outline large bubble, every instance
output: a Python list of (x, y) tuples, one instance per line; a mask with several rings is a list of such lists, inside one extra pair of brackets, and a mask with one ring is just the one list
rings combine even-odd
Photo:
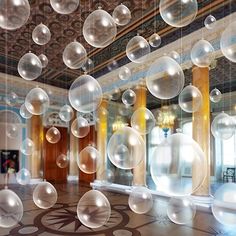
[(52, 7), (57, 13), (62, 14), (69, 14), (73, 12), (78, 8), (79, 4), (80, 1), (78, 0), (68, 0), (64, 1), (60, 0), (50, 0), (50, 3)]
[(87, 192), (81, 197), (81, 198), (77, 206), (77, 215), (82, 224), (90, 228), (98, 228), (106, 224), (110, 217), (111, 213), (111, 208), (110, 204), (108, 200), (104, 194), (96, 190), (91, 190)]
[(133, 128), (141, 134), (144, 135), (150, 133), (151, 131), (154, 127), (156, 123), (154, 116), (150, 110), (144, 107), (140, 107), (142, 108), (138, 108), (133, 114), (131, 118), (131, 124), (132, 128)]
[(87, 58), (87, 59), (82, 67), (82, 70), (85, 72), (91, 72), (94, 68), (94, 64), (93, 60), (92, 60), (89, 58)]
[(180, 94), (178, 99), (179, 105), (181, 108), (183, 110), (188, 113), (192, 113), (197, 111), (201, 108), (203, 100), (202, 95), (199, 89), (196, 87), (190, 84), (184, 88)]
[(126, 105), (130, 106), (135, 104), (136, 100), (136, 96), (135, 92), (131, 89), (128, 89), (124, 91), (122, 95), (122, 102)]
[(236, 21), (234, 21), (225, 29), (221, 36), (220, 44), (221, 50), (224, 56), (228, 59), (233, 62), (236, 62), (236, 39), (235, 41), (236, 35)]
[(23, 154), (29, 156), (27, 155), (32, 155), (34, 151), (34, 142), (29, 138), (25, 138), (27, 139), (24, 139), (20, 147), (20, 149)]
[(10, 93), (6, 95), (5, 100), (5, 101), (8, 106), (15, 106), (18, 102), (19, 97), (18, 96), (15, 92), (10, 92)]
[(23, 79), (28, 80), (34, 80), (40, 76), (42, 71), (42, 64), (39, 58), (34, 54), (30, 52), (22, 56), (20, 60), (19, 61), (17, 69), (18, 69), (18, 72)]
[(14, 30), (19, 28), (23, 26), (27, 21), (30, 15), (30, 5), (28, 1), (29, 0), (1, 0), (0, 3), (0, 27), (7, 30)]
[(41, 23), (35, 27), (32, 33), (32, 38), (35, 43), (39, 45), (44, 45), (48, 43), (50, 41), (51, 37), (51, 33), (48, 27), (45, 25)]
[(129, 41), (126, 47), (126, 54), (129, 59), (133, 62), (138, 63), (143, 63), (146, 59), (150, 52), (150, 46), (146, 39), (141, 36), (135, 36)]
[(72, 108), (70, 108), (72, 107), (68, 105), (64, 105), (64, 106), (60, 108), (59, 115), (60, 119), (66, 122), (69, 122), (74, 116), (74, 112)]
[(133, 129), (129, 127), (124, 127), (122, 128), (117, 130), (111, 137), (108, 143), (107, 152), (108, 152), (108, 156), (111, 162), (117, 167), (123, 169), (131, 169), (139, 165), (140, 162), (144, 159), (145, 151), (145, 147), (143, 139), (138, 132)]
[(19, 124), (12, 123), (8, 123), (7, 125), (6, 123), (6, 134), (8, 138), (15, 139), (19, 137), (19, 135), (20, 129)]
[(93, 76), (87, 75), (82, 75), (73, 82), (69, 90), (69, 99), (70, 103), (74, 109), (80, 112), (85, 113), (89, 113), (96, 110), (99, 106), (102, 100), (103, 95), (101, 87), (97, 80), (92, 77)]
[(206, 17), (204, 21), (204, 23), (205, 27), (209, 30), (214, 29), (214, 28), (216, 24), (216, 18), (212, 15), (210, 15)]
[(122, 4), (118, 6), (114, 9), (112, 16), (116, 24), (119, 25), (123, 26), (129, 23), (131, 19), (131, 14), (130, 10), (124, 5)]
[(119, 79), (123, 80), (126, 81), (124, 80), (129, 80), (130, 79), (132, 74), (131, 75), (131, 71), (128, 67), (124, 66), (125, 67), (120, 68), (119, 73)]
[(217, 103), (221, 101), (220, 100), (222, 99), (222, 94), (219, 89), (215, 88), (210, 92), (210, 98), (211, 102)]
[(235, 227), (236, 223), (236, 184), (234, 183), (226, 183), (218, 188), (215, 193), (214, 195), (214, 199), (212, 207), (212, 212), (217, 221), (224, 225), (232, 227)]
[(0, 227), (7, 228), (8, 228), (12, 227), (16, 225), (21, 221), (23, 214), (23, 206), (22, 202), (18, 196), (12, 191), (8, 189), (2, 189), (0, 192)]
[(40, 60), (42, 65), (42, 69), (43, 68), (47, 67), (48, 63), (48, 59), (46, 55), (42, 54), (41, 53), (38, 57)]
[(46, 140), (50, 143), (54, 144), (59, 142), (61, 138), (61, 135), (59, 130), (55, 127), (51, 127), (46, 133)]
[(183, 27), (188, 25), (192, 22), (193, 22), (197, 14), (198, 10), (198, 4), (197, 0), (183, 0), (173, 1), (165, 0), (161, 0), (160, 3), (159, 7), (161, 16), (166, 23), (174, 27)]
[(25, 185), (29, 184), (31, 179), (31, 175), (29, 170), (25, 168), (21, 168), (23, 169), (20, 169), (18, 173), (16, 174), (16, 178), (17, 182), (21, 185)]
[(200, 40), (196, 43), (194, 45), (191, 51), (191, 59), (194, 65), (198, 66), (199, 67), (209, 67), (214, 59), (215, 59), (214, 50), (213, 46), (207, 41), (202, 39), (203, 40)]
[(33, 200), (36, 206), (42, 209), (48, 209), (52, 207), (56, 204), (58, 195), (57, 196), (57, 192), (54, 186), (48, 182), (41, 182), (43, 183), (39, 183), (35, 188), (33, 192)]
[(144, 214), (150, 211), (153, 205), (153, 200), (152, 195), (149, 189), (145, 187), (139, 186), (133, 188), (129, 196), (128, 203), (132, 211), (138, 214)]
[(69, 164), (69, 157), (68, 159), (67, 155), (63, 154), (61, 154), (57, 157), (56, 162), (57, 166), (60, 168), (66, 168)]
[(235, 132), (236, 126), (235, 120), (229, 115), (223, 112), (216, 116), (212, 122), (211, 127), (211, 131), (214, 137), (220, 139), (225, 140), (229, 139), (233, 136)]
[(170, 99), (176, 97), (182, 90), (184, 86), (185, 79), (183, 71), (179, 64), (173, 59), (167, 56), (162, 56), (164, 57), (159, 58), (152, 64), (148, 70), (146, 77), (146, 81), (147, 87), (151, 94), (156, 97), (160, 99)]
[[(152, 178), (156, 185), (158, 191), (161, 191), (168, 195), (173, 196), (182, 196), (189, 195), (196, 191), (200, 187), (204, 180), (206, 176), (206, 167), (205, 156), (202, 150), (198, 144), (189, 136), (181, 133), (176, 133), (167, 137), (154, 151), (151, 162), (150, 169)], [(194, 179), (191, 177), (194, 175), (194, 171), (198, 171), (198, 178)], [(185, 177), (187, 173), (188, 177)], [(201, 171), (197, 170), (201, 169)]]
[(28, 119), (29, 119), (33, 116), (32, 115), (27, 109), (25, 105), (25, 103), (23, 103), (20, 108), (20, 114), (23, 118)]
[(63, 52), (63, 61), (67, 67), (68, 67), (71, 69), (78, 69), (82, 67), (85, 63), (87, 59), (87, 53), (83, 45), (78, 42), (74, 41), (74, 42), (69, 43), (66, 47)]
[(149, 39), (149, 42), (150, 46), (156, 48), (160, 46), (161, 44), (161, 36), (160, 38), (159, 34), (155, 33), (151, 35)]
[(115, 22), (109, 13), (101, 9), (100, 9), (93, 11), (86, 19), (83, 26), (83, 35), (88, 44), (89, 44), (94, 47), (99, 48), (103, 48), (107, 46), (113, 42), (116, 36), (117, 32), (117, 28)]
[(192, 222), (196, 214), (196, 206), (190, 198), (191, 197), (183, 197), (181, 198), (171, 198), (168, 204), (167, 213), (168, 216), (170, 220), (176, 224), (184, 225)]
[(90, 131), (90, 127), (88, 122), (85, 118), (81, 117), (77, 117), (79, 118), (76, 118), (73, 122), (71, 126), (71, 131), (74, 136), (79, 138), (83, 138), (88, 135), (89, 131)]

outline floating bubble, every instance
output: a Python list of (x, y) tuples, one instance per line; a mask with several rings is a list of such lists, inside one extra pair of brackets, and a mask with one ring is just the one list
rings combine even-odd
[(181, 59), (179, 53), (175, 51), (171, 51), (168, 55), (170, 57), (176, 61), (176, 62), (180, 64), (181, 63)]
[(149, 39), (149, 42), (150, 46), (156, 48), (160, 46), (161, 44), (161, 36), (160, 38), (159, 34), (155, 33), (151, 35)]
[(124, 91), (122, 95), (122, 101), (124, 104), (129, 106), (134, 105), (134, 104), (136, 101), (136, 95), (134, 91), (130, 89), (128, 89)]
[(206, 17), (204, 21), (204, 24), (207, 29), (210, 30), (214, 28), (216, 24), (216, 18), (214, 16), (210, 15)]
[(21, 168), (17, 174), (16, 173), (16, 178), (17, 182), (21, 185), (25, 185), (29, 184), (31, 179), (31, 175), (29, 171), (30, 170), (28, 170), (24, 168), (22, 168), (22, 170)]
[(87, 174), (92, 174), (96, 172), (99, 166), (100, 157), (100, 153), (97, 150), (97, 149), (91, 146), (86, 146), (79, 154), (79, 156), (77, 160), (78, 168), (79, 166), (80, 170)]
[(33, 200), (36, 206), (42, 209), (48, 209), (52, 207), (56, 204), (58, 195), (57, 196), (57, 192), (54, 186), (50, 183), (45, 181), (46, 182), (39, 183), (35, 188), (33, 192)]
[(89, 113), (96, 110), (99, 106), (102, 100), (103, 95), (101, 87), (97, 80), (92, 77), (93, 76), (87, 75), (83, 75), (79, 77), (72, 83), (72, 84), (69, 90), (69, 99), (70, 103), (74, 109), (80, 112), (85, 113)]
[(111, 71), (116, 70), (119, 66), (117, 61), (115, 60), (113, 60), (109, 62), (107, 66), (108, 70)]
[(130, 10), (124, 5), (122, 4), (118, 6), (114, 9), (112, 16), (116, 24), (122, 26), (126, 25), (130, 22), (131, 18), (131, 14)]
[(6, 134), (8, 138), (15, 139), (19, 137), (19, 124), (10, 124), (12, 123), (6, 125)]
[(87, 59), (87, 53), (83, 45), (78, 42), (74, 41), (74, 42), (69, 43), (66, 47), (63, 52), (63, 61), (65, 65), (71, 69), (78, 69), (82, 67), (86, 61)]
[(121, 95), (121, 90), (119, 88), (115, 88), (115, 89), (111, 95), (111, 100), (115, 101), (119, 99)]
[(52, 7), (54, 10), (55, 11), (60, 14), (69, 14), (73, 12), (78, 8), (79, 4), (80, 1), (78, 0), (68, 0), (64, 1), (60, 0), (50, 0), (50, 3)]
[(94, 64), (93, 60), (92, 60), (89, 58), (87, 58), (87, 59), (83, 66), (82, 65), (82, 70), (85, 72), (91, 72), (94, 68)]
[(17, 29), (21, 27), (28, 21), (30, 14), (30, 5), (28, 1), (29, 0), (1, 0), (0, 5), (0, 27), (7, 30), (13, 30)]
[(146, 39), (141, 36), (135, 36), (129, 41), (126, 47), (126, 54), (130, 61), (137, 63), (142, 63), (145, 61), (151, 50), (150, 51), (150, 46)]
[(27, 109), (31, 114), (36, 115), (40, 115), (46, 112), (49, 106), (49, 98), (47, 94), (43, 89), (39, 88), (32, 88), (26, 96), (25, 101), (25, 105)]
[(17, 69), (18, 69), (18, 72), (23, 79), (28, 80), (34, 80), (40, 76), (42, 71), (42, 64), (39, 58), (34, 54), (30, 52), (28, 54), (27, 52), (24, 56), (23, 55), (19, 61)]
[(122, 67), (119, 71), (119, 78), (122, 80), (129, 80), (130, 79), (132, 74), (131, 73), (130, 69), (127, 67), (126, 66)]
[(57, 157), (56, 162), (57, 166), (60, 168), (66, 168), (69, 164), (69, 159), (65, 154), (61, 154)]
[(8, 106), (15, 106), (18, 102), (18, 98), (19, 98), (17, 94), (14, 92), (9, 92), (11, 93), (7, 94), (6, 98), (5, 96), (5, 101)]
[(235, 42), (236, 34), (236, 21), (234, 21), (225, 29), (221, 36), (220, 44), (221, 50), (224, 56), (229, 60), (235, 63), (236, 61), (236, 40)]
[(210, 93), (210, 100), (215, 103), (221, 102), (219, 101), (222, 99), (222, 95), (220, 91), (221, 90), (219, 90), (216, 88), (214, 88)]
[(124, 127), (119, 129), (111, 136), (111, 137), (108, 143), (107, 149), (108, 151), (108, 156), (111, 162), (117, 167), (123, 169), (131, 169), (139, 165), (139, 163), (143, 160), (144, 156), (144, 151), (145, 147), (144, 142), (142, 138), (137, 131), (129, 127)]
[(235, 122), (233, 118), (227, 114), (223, 112), (222, 112), (216, 116), (212, 122), (211, 127), (211, 131), (214, 137), (220, 139), (225, 140), (229, 139), (234, 135), (236, 126)]
[(134, 187), (131, 192), (129, 196), (128, 203), (132, 211), (138, 214), (144, 214), (150, 211), (153, 205), (153, 200), (152, 195), (149, 189), (145, 187), (139, 186), (141, 187)]
[(28, 119), (29, 119), (33, 116), (32, 115), (27, 109), (25, 105), (25, 103), (23, 103), (20, 108), (20, 114), (23, 118)]
[(170, 99), (176, 97), (182, 90), (184, 86), (185, 80), (184, 74), (182, 69), (178, 63), (173, 59), (167, 56), (162, 56), (164, 57), (159, 58), (152, 64), (148, 70), (146, 77), (146, 84), (148, 89), (152, 95), (160, 99)]
[(109, 13), (101, 9), (100, 9), (93, 11), (87, 18), (84, 23), (83, 28), (83, 35), (88, 44), (89, 44), (94, 47), (99, 48), (103, 48), (107, 46), (113, 42), (116, 36), (117, 32), (117, 28), (115, 22)]
[[(196, 191), (200, 187), (204, 180), (206, 176), (206, 159), (204, 154), (202, 150), (198, 144), (188, 135), (180, 133), (177, 133), (170, 135), (154, 150), (150, 167), (151, 175), (153, 180), (157, 187), (157, 190), (165, 193), (171, 196), (184, 196), (189, 195)], [(202, 169), (198, 174), (198, 179), (192, 179), (193, 172), (198, 169)], [(189, 175), (187, 179), (183, 174), (185, 170), (188, 170)]]
[(171, 198), (168, 204), (167, 213), (168, 216), (170, 220), (176, 224), (183, 225), (192, 222), (196, 214), (196, 206), (193, 202), (189, 197), (183, 197), (181, 198)]
[(48, 63), (48, 59), (46, 55), (42, 54), (40, 54), (38, 58), (40, 59), (42, 65), (42, 69), (43, 68), (47, 67)]
[(124, 106), (120, 106), (118, 109), (118, 113), (122, 116), (128, 116), (130, 113), (130, 107), (126, 105)]
[(198, 4), (197, 0), (187, 0), (175, 1), (161, 0), (160, 3), (159, 7), (161, 16), (166, 23), (174, 27), (183, 27), (188, 25), (192, 22), (193, 22), (196, 17), (198, 10)]
[(141, 134), (144, 135), (150, 133), (151, 131), (154, 127), (156, 123), (154, 116), (150, 110), (144, 107), (140, 107), (142, 108), (138, 108), (133, 114), (131, 118), (131, 124), (132, 128), (133, 128)]
[(51, 33), (48, 27), (45, 25), (41, 23), (35, 27), (32, 33), (32, 38), (35, 43), (39, 45), (44, 45), (48, 43), (50, 41), (51, 37)]
[(22, 202), (18, 196), (17, 195), (17, 194), (12, 191), (8, 189), (2, 189), (0, 192), (0, 227), (7, 228), (8, 228), (12, 227), (16, 225), (21, 221), (23, 214), (23, 206)]
[(32, 155), (34, 151), (34, 144), (32, 140), (28, 138), (26, 138), (22, 143), (20, 149), (23, 154), (29, 156), (27, 155)]
[(80, 221), (84, 225), (90, 228), (98, 228), (106, 224), (108, 221), (110, 217), (111, 213), (111, 207), (109, 202), (105, 195), (100, 192), (96, 190), (90, 190), (83, 195), (78, 203), (77, 208), (77, 215)]
[(219, 187), (216, 191), (214, 195), (214, 199), (212, 207), (212, 212), (217, 221), (226, 226), (231, 227), (235, 227), (236, 221), (236, 184), (234, 183), (226, 183)]
[(77, 117), (79, 118), (76, 118), (73, 122), (71, 126), (71, 131), (74, 136), (79, 138), (83, 138), (88, 135), (89, 131), (90, 131), (90, 127), (88, 122), (85, 118), (81, 117)]
[(58, 143), (60, 141), (61, 137), (60, 131), (55, 127), (51, 127), (46, 133), (46, 137), (47, 141), (53, 144)]
[(209, 67), (215, 58), (213, 46), (207, 41), (202, 39), (203, 40), (199, 40), (193, 47), (191, 51), (191, 59), (193, 63), (194, 64), (199, 67)]
[(178, 99), (179, 105), (183, 111), (187, 112), (188, 113), (192, 113), (197, 111), (201, 108), (203, 100), (202, 95), (199, 89), (196, 87), (190, 84), (184, 88), (180, 94)]
[(71, 106), (67, 105), (64, 105), (64, 106), (60, 108), (59, 115), (60, 119), (66, 122), (69, 122), (74, 116), (74, 112)]
[(101, 181), (107, 184), (111, 184), (114, 183), (115, 177), (115, 175), (113, 171), (109, 169), (104, 170), (101, 174)]

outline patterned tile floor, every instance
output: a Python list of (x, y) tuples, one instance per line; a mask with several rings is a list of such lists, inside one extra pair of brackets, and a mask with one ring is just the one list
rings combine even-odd
[(108, 198), (112, 207), (112, 211), (110, 219), (105, 226), (94, 230), (83, 226), (79, 221), (76, 214), (76, 208), (79, 198), (90, 188), (83, 186), (78, 187), (77, 183), (71, 183), (69, 184), (57, 184), (56, 187), (59, 195), (57, 203), (54, 207), (48, 210), (42, 210), (37, 208), (32, 201), (33, 186), (28, 186), (24, 187), (17, 185), (10, 185), (9, 188), (13, 190), (19, 195), (23, 202), (24, 208), (24, 215), (21, 222), (13, 228), (8, 229), (0, 228), (0, 236), (4, 236), (9, 235), (13, 236), (20, 235), (41, 236), (78, 235), (87, 236), (91, 235), (102, 236), (137, 236), (141, 235), (146, 236), (212, 236), (235, 236), (236, 232), (231, 229), (224, 227), (215, 221), (214, 217), (209, 212), (198, 212), (194, 220), (191, 224), (183, 226), (176, 225), (169, 221), (166, 212), (167, 201), (163, 198), (155, 198), (153, 208), (148, 214), (140, 215), (133, 213), (128, 206), (128, 196), (111, 192), (103, 192)]

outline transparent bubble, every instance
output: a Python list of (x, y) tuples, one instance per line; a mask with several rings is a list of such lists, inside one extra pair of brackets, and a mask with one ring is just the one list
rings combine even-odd
[(191, 223), (194, 218), (196, 214), (196, 206), (192, 200), (188, 197), (183, 197), (181, 198), (171, 198), (168, 204), (167, 213), (168, 216), (170, 220), (176, 224), (183, 225), (189, 223)]
[(133, 114), (131, 118), (131, 124), (132, 128), (133, 128), (141, 134), (144, 135), (150, 133), (151, 131), (154, 127), (156, 123), (154, 116), (150, 110), (144, 107), (140, 107), (142, 108), (138, 108)]
[(38, 58), (40, 59), (42, 65), (42, 69), (43, 68), (47, 67), (48, 63), (48, 59), (46, 55), (42, 54), (40, 54)]
[(101, 87), (97, 80), (92, 77), (93, 76), (87, 75), (82, 75), (73, 82), (69, 90), (69, 100), (73, 108), (78, 111), (84, 113), (89, 113), (96, 110), (99, 106), (102, 100), (103, 95)]
[(220, 44), (221, 50), (224, 56), (229, 60), (233, 62), (236, 62), (236, 40), (235, 42), (236, 34), (236, 21), (234, 21), (225, 29), (221, 36)]
[(65, 48), (63, 52), (63, 61), (65, 65), (71, 69), (78, 69), (82, 67), (86, 61), (87, 59), (87, 53), (83, 45), (78, 42), (74, 41), (74, 42), (69, 43)]
[(68, 0), (64, 1), (60, 0), (50, 0), (50, 3), (52, 7), (54, 10), (55, 11), (60, 14), (69, 14), (73, 12), (78, 8), (79, 4), (80, 1), (78, 0)]
[(128, 116), (130, 113), (130, 107), (126, 105), (124, 106), (120, 106), (118, 109), (118, 113), (122, 116)]
[(67, 105), (64, 105), (64, 106), (60, 108), (59, 115), (60, 119), (66, 122), (69, 122), (74, 116), (74, 112), (71, 106)]
[(16, 225), (21, 221), (23, 214), (23, 205), (21, 200), (17, 195), (17, 194), (12, 191), (8, 189), (3, 189), (1, 190), (0, 191), (0, 227), (7, 228), (8, 228), (12, 227)]
[(29, 156), (27, 155), (32, 155), (34, 151), (34, 144), (32, 140), (28, 138), (26, 138), (22, 143), (20, 149), (23, 154)]
[(194, 64), (199, 67), (209, 67), (214, 59), (215, 59), (214, 50), (213, 46), (207, 41), (202, 39), (203, 40), (199, 40), (193, 47), (191, 51), (191, 59), (193, 63)]
[(206, 17), (204, 21), (204, 23), (205, 27), (209, 30), (214, 29), (214, 28), (216, 24), (216, 18), (214, 16), (210, 15)]
[(229, 139), (234, 135), (236, 126), (234, 118), (223, 112), (216, 116), (212, 122), (211, 127), (211, 131), (214, 137), (220, 139), (225, 140)]
[(197, 111), (201, 108), (203, 101), (202, 95), (199, 89), (196, 87), (190, 84), (184, 88), (180, 94), (178, 99), (179, 105), (183, 111), (187, 112), (188, 113), (192, 113)]
[(181, 62), (181, 58), (178, 52), (174, 51), (172, 51), (167, 55), (170, 57), (176, 61), (176, 62), (180, 64)]
[(83, 28), (83, 35), (88, 44), (89, 44), (94, 47), (99, 48), (103, 48), (107, 46), (112, 43), (115, 39), (117, 32), (117, 28), (115, 22), (109, 13), (101, 9), (100, 9), (93, 11), (87, 18), (84, 23)]
[(129, 41), (126, 47), (126, 54), (130, 61), (137, 63), (143, 63), (147, 58), (151, 50), (150, 51), (150, 46), (146, 39), (141, 36), (135, 36)]
[(175, 1), (161, 0), (160, 3), (159, 7), (161, 16), (166, 23), (174, 27), (183, 27), (188, 25), (192, 22), (193, 22), (197, 14), (198, 10), (198, 4), (197, 0), (185, 0)]
[(11, 93), (7, 94), (6, 98), (5, 96), (5, 101), (8, 106), (15, 106), (18, 102), (18, 98), (19, 98), (17, 94), (14, 92), (9, 92)]
[(77, 215), (80, 221), (84, 225), (90, 228), (98, 228), (106, 224), (108, 221), (110, 217), (111, 213), (111, 208), (110, 204), (108, 200), (104, 194), (96, 190), (90, 190), (83, 195), (79, 201), (77, 207)]
[(58, 143), (60, 141), (61, 137), (60, 131), (55, 127), (51, 127), (46, 133), (46, 137), (47, 141), (53, 144)]
[(92, 174), (96, 172), (99, 166), (100, 157), (100, 153), (97, 150), (97, 149), (91, 146), (86, 146), (79, 154), (79, 156), (77, 160), (78, 168), (79, 166), (80, 170), (87, 174)]
[(129, 68), (125, 66), (121, 68), (120, 67), (119, 74), (119, 78), (122, 80), (129, 80), (130, 79), (132, 74)]
[(155, 33), (151, 35), (149, 39), (149, 42), (150, 46), (156, 48), (160, 46), (161, 44), (161, 36), (160, 38), (159, 34)]
[(104, 170), (101, 174), (101, 179), (103, 180), (100, 180), (106, 184), (110, 184), (114, 183), (115, 179), (115, 175), (113, 171), (109, 169)]
[(128, 106), (134, 105), (134, 104), (136, 101), (136, 95), (134, 91), (130, 89), (128, 89), (124, 91), (122, 95), (122, 102), (126, 105), (130, 105)]
[(32, 115), (27, 109), (25, 106), (25, 104), (23, 103), (20, 108), (20, 114), (23, 118), (28, 119), (29, 119), (33, 116)]
[(50, 41), (51, 37), (51, 33), (48, 27), (45, 25), (41, 23), (35, 27), (32, 33), (32, 38), (35, 43), (39, 45), (44, 45), (48, 43)]
[(57, 192), (55, 188), (51, 183), (47, 182), (41, 182), (43, 183), (39, 183), (35, 188), (33, 192), (33, 200), (36, 206), (42, 209), (48, 209), (52, 207), (56, 204), (58, 195), (57, 196)]
[(61, 154), (57, 157), (56, 162), (57, 166), (60, 168), (66, 168), (69, 164), (69, 159), (65, 154)]
[(71, 131), (74, 136), (79, 138), (83, 138), (83, 137), (87, 136), (90, 130), (90, 127), (88, 121), (86, 119), (82, 117), (78, 117), (78, 118), (74, 120), (71, 126)]
[(115, 60), (113, 60), (109, 62), (107, 66), (108, 70), (111, 71), (116, 70), (119, 66), (117, 61)]
[(131, 18), (131, 14), (130, 10), (124, 5), (122, 4), (118, 6), (114, 9), (112, 16), (116, 24), (122, 26), (126, 25), (130, 22)]
[(39, 88), (32, 88), (26, 96), (25, 101), (25, 105), (27, 109), (31, 114), (36, 115), (40, 115), (46, 112), (49, 106), (49, 98), (47, 94), (43, 89)]
[(111, 95), (111, 100), (115, 101), (119, 99), (121, 95), (121, 90), (119, 88), (115, 88), (112, 94)]
[(16, 178), (17, 182), (21, 185), (26, 185), (30, 183), (31, 177), (30, 171), (24, 168), (22, 168), (22, 170), (21, 168), (17, 174), (16, 173)]
[(24, 56), (23, 55), (19, 61), (17, 69), (18, 69), (18, 72), (23, 79), (28, 80), (34, 80), (40, 76), (42, 71), (42, 65), (40, 59), (34, 54), (30, 52), (28, 54), (27, 52)]
[(23, 26), (27, 21), (30, 15), (30, 5), (28, 1), (29, 0), (1, 0), (0, 3), (0, 27), (7, 30), (14, 30), (19, 28)]
[(218, 221), (222, 224), (229, 227), (235, 227), (236, 221), (236, 184), (234, 183), (226, 183), (219, 187), (216, 191), (214, 195), (214, 199), (212, 207), (212, 212), (217, 221)]
[(15, 139), (19, 137), (19, 135), (20, 129), (19, 124), (9, 123), (6, 125), (6, 134), (8, 138)]
[(133, 129), (129, 127), (125, 127), (118, 129), (111, 137), (108, 143), (107, 150), (110, 161), (117, 167), (123, 169), (131, 169), (137, 166), (143, 160), (144, 156), (145, 147), (144, 142), (142, 138), (138, 132)]
[(145, 187), (140, 186), (138, 187), (134, 187), (131, 192), (129, 196), (128, 203), (132, 211), (138, 214), (144, 214), (150, 211), (153, 205), (153, 200), (152, 195), (149, 189)]
[[(158, 191), (161, 191), (171, 196), (184, 196), (189, 195), (196, 191), (200, 187), (206, 176), (206, 167), (205, 156), (202, 150), (198, 144), (188, 135), (180, 133), (176, 133), (171, 135), (170, 135), (154, 150), (151, 162), (150, 169), (152, 178), (156, 185)], [(202, 169), (198, 174), (198, 179), (193, 179), (192, 177), (197, 169)], [(188, 170), (188, 178), (184, 176), (185, 170)]]
[(221, 102), (219, 101), (222, 99), (222, 95), (220, 91), (221, 90), (219, 90), (216, 88), (214, 88), (210, 93), (210, 100), (215, 103)]
[(163, 57), (157, 59), (150, 67), (147, 72), (146, 79), (146, 84), (148, 89), (152, 95), (160, 99), (170, 99), (176, 97), (182, 90), (184, 86), (185, 80), (184, 74), (182, 69), (178, 63), (173, 59), (167, 56), (163, 56)]
[(93, 60), (92, 60), (89, 58), (87, 58), (87, 59), (83, 66), (82, 65), (82, 70), (85, 72), (91, 72), (94, 68), (94, 64)]

